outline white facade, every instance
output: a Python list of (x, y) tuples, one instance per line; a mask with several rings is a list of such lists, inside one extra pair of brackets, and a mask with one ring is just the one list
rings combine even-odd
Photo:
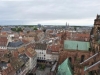
[(49, 61), (58, 61), (59, 57), (59, 55), (58, 54), (54, 54), (50, 53), (52, 54), (46, 54), (46, 60)]
[(28, 70), (32, 70), (35, 66), (36, 68), (37, 62), (37, 54), (36, 54), (32, 57), (27, 56), (29, 57), (28, 63), (27, 61), (26, 65), (28, 69)]
[(36, 68), (37, 62), (37, 55), (33, 55), (35, 56), (33, 58), (29, 57), (29, 65), (30, 63), (29, 68), (31, 71), (35, 66)]
[(35, 49), (35, 50), (37, 53), (37, 59), (40, 60), (46, 60), (46, 50)]
[(26, 66), (24, 70), (19, 73), (18, 75), (26, 75), (27, 72), (30, 71), (35, 67), (36, 67), (37, 63), (37, 55), (36, 53), (33, 57), (29, 57), (28, 55), (28, 59), (29, 58), (25, 65)]
[(46, 60), (48, 61), (52, 61), (52, 54), (46, 54)]
[(53, 61), (57, 60), (55, 61), (58, 61), (58, 57), (60, 56), (53, 54), (55, 55), (51, 54), (47, 54), (46, 51), (47, 50), (43, 50), (35, 49), (35, 50), (37, 53), (37, 59), (40, 60), (42, 60)]
[[(29, 65), (29, 60), (28, 60), (25, 65), (26, 66), (24, 70), (20, 72), (20, 74), (18, 75), (26, 75), (26, 73), (31, 69), (29, 67), (30, 63)], [(15, 75), (16, 75), (16, 74), (15, 73)]]
[(54, 61), (58, 61), (59, 57), (59, 55), (57, 54), (52, 54), (52, 60)]
[(9, 36), (8, 34), (7, 40), (8, 38), (8, 43), (13, 41), (13, 39), (12, 39), (14, 36), (14, 34), (10, 34)]

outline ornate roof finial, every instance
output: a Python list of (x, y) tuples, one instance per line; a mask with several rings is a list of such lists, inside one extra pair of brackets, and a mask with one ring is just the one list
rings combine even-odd
[(97, 16), (96, 18), (98, 18), (98, 13)]

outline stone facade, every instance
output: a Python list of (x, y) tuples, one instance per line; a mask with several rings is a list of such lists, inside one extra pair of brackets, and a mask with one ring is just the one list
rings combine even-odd
[[(100, 52), (99, 54), (100, 48), (100, 15), (97, 15), (96, 19), (94, 21), (94, 26), (91, 31), (90, 34), (90, 38), (89, 43), (90, 41), (90, 47), (88, 51), (84, 51), (74, 50), (65, 50), (63, 49), (60, 53), (59, 60), (57, 65), (60, 65), (66, 58), (70, 58), (69, 59), (72, 64), (72, 68), (74, 71), (74, 75), (99, 75), (100, 73)], [(65, 39), (63, 35), (62, 40), (64, 40)], [(64, 41), (60, 42), (63, 43), (63, 42)]]

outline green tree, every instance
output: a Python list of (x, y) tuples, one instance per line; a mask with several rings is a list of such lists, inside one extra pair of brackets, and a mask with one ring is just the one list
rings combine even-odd
[(33, 30), (38, 30), (37, 27), (34, 27)]
[(16, 31), (16, 28), (11, 28), (12, 31)]
[(18, 27), (20, 28), (17, 27), (15, 28), (11, 28), (12, 31), (18, 32), (23, 31), (22, 28)]
[(20, 28), (16, 28), (16, 32), (18, 32), (22, 31), (22, 28), (18, 27)]

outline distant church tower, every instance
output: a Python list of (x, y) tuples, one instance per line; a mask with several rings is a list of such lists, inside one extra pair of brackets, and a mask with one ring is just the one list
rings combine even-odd
[(66, 30), (67, 28), (67, 21), (66, 23)]
[(69, 27), (69, 23), (66, 22), (66, 28), (68, 31)]

